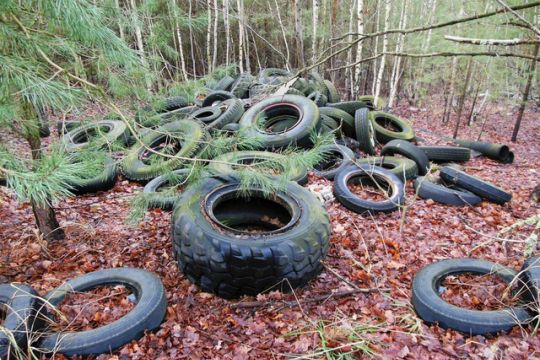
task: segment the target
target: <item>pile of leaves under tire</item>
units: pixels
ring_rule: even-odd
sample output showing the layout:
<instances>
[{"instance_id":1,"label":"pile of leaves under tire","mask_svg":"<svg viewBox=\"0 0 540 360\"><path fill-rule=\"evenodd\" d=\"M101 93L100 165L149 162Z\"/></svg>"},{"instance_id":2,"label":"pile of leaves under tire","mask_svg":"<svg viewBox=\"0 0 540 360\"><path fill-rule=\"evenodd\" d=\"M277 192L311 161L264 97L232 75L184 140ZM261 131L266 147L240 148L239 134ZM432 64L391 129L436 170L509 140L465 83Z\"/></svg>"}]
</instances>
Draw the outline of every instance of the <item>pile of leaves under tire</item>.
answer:
<instances>
[{"instance_id":1,"label":"pile of leaves under tire","mask_svg":"<svg viewBox=\"0 0 540 360\"><path fill-rule=\"evenodd\" d=\"M413 180L418 196L455 206L473 206L483 199L502 204L512 199L510 194L480 179L467 174L454 165L442 166L437 164L468 161L472 155L469 147L445 146L417 146L415 132L407 121L380 110L385 107L380 99L365 95L353 101L341 101L335 86L314 72L300 78L282 69L264 69L256 77L243 72L234 78L227 76L199 91L192 103L181 97L166 98L159 105L144 108L137 113L133 122L109 118L92 124L62 123L58 125L66 149L75 153L89 145L106 147L118 142L129 147L119 162L107 156L99 176L70 184L76 194L108 190L114 186L119 172L129 180L146 183L144 193L152 194L150 206L172 211L172 235L173 249L180 268L188 279L205 291L227 298L258 294L277 287L285 291L304 285L323 270L322 261L328 252L330 229L329 217L320 199L301 185L306 183L308 171L334 181L334 197L353 212L370 214L395 211L405 204L405 182ZM271 195L261 186L251 184L247 190L241 182L238 166L284 159L280 152L288 148L309 148L314 145L314 134L332 134L334 143L324 145L324 159L312 167L298 168L287 172L288 179L283 186L280 176L268 175L268 181L277 183ZM161 190L183 184L190 175L192 159L200 159L205 144L211 144L214 136L233 135L239 132L256 139L256 149L223 154L206 162L208 170L203 177L174 196L160 194ZM116 348L141 335L143 330L156 328L164 315L152 316L153 321L127 336L104 344L109 349ZM384 200L372 200L355 195L352 185L378 188L384 193ZM63 350L67 354L90 354L104 352L103 347ZM162 299L153 300L163 308ZM432 176L439 169L440 177Z\"/></svg>"}]
</instances>

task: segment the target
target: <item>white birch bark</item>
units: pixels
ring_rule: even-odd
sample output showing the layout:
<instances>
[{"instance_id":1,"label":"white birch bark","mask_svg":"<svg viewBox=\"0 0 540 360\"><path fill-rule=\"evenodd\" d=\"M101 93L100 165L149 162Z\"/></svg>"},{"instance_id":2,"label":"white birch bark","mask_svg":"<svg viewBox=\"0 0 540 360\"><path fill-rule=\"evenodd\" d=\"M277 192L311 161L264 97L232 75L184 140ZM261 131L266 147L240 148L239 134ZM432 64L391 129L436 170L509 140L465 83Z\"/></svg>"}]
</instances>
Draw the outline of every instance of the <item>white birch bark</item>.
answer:
<instances>
[{"instance_id":1,"label":"white birch bark","mask_svg":"<svg viewBox=\"0 0 540 360\"><path fill-rule=\"evenodd\" d=\"M385 65L386 59L386 55L383 54L387 52L388 42L388 37L386 33L383 37L383 43L382 48L383 56L382 56L375 84L374 103L377 103L381 88L382 80L384 72ZM391 0L386 0L385 5L384 27L384 31L388 30L390 14L391 4Z\"/></svg>"}]
</instances>

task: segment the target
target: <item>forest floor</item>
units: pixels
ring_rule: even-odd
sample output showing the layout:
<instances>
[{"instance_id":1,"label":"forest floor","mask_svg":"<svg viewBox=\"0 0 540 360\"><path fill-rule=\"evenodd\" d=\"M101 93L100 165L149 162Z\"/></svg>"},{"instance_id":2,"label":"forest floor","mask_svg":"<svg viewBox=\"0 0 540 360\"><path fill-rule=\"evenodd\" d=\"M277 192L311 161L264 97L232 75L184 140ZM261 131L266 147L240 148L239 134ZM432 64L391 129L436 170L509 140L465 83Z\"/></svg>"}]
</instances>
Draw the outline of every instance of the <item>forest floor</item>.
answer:
<instances>
[{"instance_id":1,"label":"forest floor","mask_svg":"<svg viewBox=\"0 0 540 360\"><path fill-rule=\"evenodd\" d=\"M465 170L500 186L513 194L511 202L502 206L487 202L474 207L453 207L415 198L412 183L407 184L408 212L360 216L346 209L335 200L327 208L333 224L329 254L325 261L325 270L305 287L289 295L276 291L231 302L202 292L181 273L173 256L170 235L170 213L152 209L137 226L126 225L130 198L143 189L140 184L120 179L111 191L66 199L57 205L58 217L67 234L67 241L47 244L37 237L31 207L17 202L8 190L0 188L0 280L30 283L40 294L45 294L69 278L99 269L127 266L143 268L156 273L165 285L168 303L167 315L160 329L126 345L112 354L100 355L99 359L187 359L206 358L220 359L327 358L335 358L353 351L352 357L421 358L540 358L540 336L531 334L531 329L516 327L509 333L491 337L477 336L469 337L454 331L426 325L417 318L410 304L412 278L419 269L441 259L471 257L494 261L518 270L524 261L524 244L520 242L502 242L495 239L501 229L539 212L528 197L540 177L540 125L538 108L527 108L518 142L510 145L515 154L515 163L504 165L480 156L464 164ZM454 277L445 284L454 296L453 303L471 308L483 309L497 307L494 299L502 293L500 283L488 277ZM73 317L80 312L78 320L80 328L97 326L118 316L130 305L124 294L101 296L101 300L90 306L66 305L64 310ZM395 113L410 120L418 135L429 144L447 143L419 129L450 135L455 123L440 124L442 105L434 103L426 108L412 108L404 104L397 107ZM488 108L490 113L482 140L508 144L515 117L508 107L500 104ZM482 124L460 128L460 137L476 139ZM373 291L332 298L332 293L358 289L373 288ZM512 239L521 239L533 229L524 227L520 232L509 235ZM332 185L329 181L311 176L310 183ZM399 224L405 218L402 232Z\"/></svg>"}]
</instances>

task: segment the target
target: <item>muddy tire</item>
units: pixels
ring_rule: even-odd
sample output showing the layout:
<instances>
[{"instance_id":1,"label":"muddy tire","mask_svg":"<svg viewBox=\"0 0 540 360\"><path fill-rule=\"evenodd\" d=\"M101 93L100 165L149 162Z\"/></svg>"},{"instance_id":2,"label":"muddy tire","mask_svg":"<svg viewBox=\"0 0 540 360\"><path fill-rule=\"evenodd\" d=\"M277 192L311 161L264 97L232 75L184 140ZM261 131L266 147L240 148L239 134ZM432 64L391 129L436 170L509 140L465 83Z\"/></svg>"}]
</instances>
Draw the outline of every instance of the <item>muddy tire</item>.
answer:
<instances>
[{"instance_id":1,"label":"muddy tire","mask_svg":"<svg viewBox=\"0 0 540 360\"><path fill-rule=\"evenodd\" d=\"M355 128L356 140L358 141L360 150L364 152L369 155L375 155L375 132L372 124L368 116L370 111L366 108L360 108L355 113Z\"/></svg>"},{"instance_id":2,"label":"muddy tire","mask_svg":"<svg viewBox=\"0 0 540 360\"><path fill-rule=\"evenodd\" d=\"M99 191L106 191L112 189L116 183L117 177L117 170L116 161L109 156L105 157L102 171L94 177L86 179L81 179L75 182L69 182L70 191L75 195L79 195L91 193L95 193Z\"/></svg>"},{"instance_id":3,"label":"muddy tire","mask_svg":"<svg viewBox=\"0 0 540 360\"><path fill-rule=\"evenodd\" d=\"M355 120L353 116L342 110L336 108L328 107L320 107L320 113L330 117L336 121L340 124L342 133L347 136L353 138L355 137Z\"/></svg>"},{"instance_id":4,"label":"muddy tire","mask_svg":"<svg viewBox=\"0 0 540 360\"><path fill-rule=\"evenodd\" d=\"M329 103L325 106L342 110L346 112L351 116L355 116L356 111L363 108L367 108L366 104L360 101L344 101L346 102Z\"/></svg>"},{"instance_id":5,"label":"muddy tire","mask_svg":"<svg viewBox=\"0 0 540 360\"><path fill-rule=\"evenodd\" d=\"M214 87L215 90L218 91L228 91L234 82L234 78L233 78L230 76L226 75L226 76L219 80Z\"/></svg>"},{"instance_id":6,"label":"muddy tire","mask_svg":"<svg viewBox=\"0 0 540 360\"><path fill-rule=\"evenodd\" d=\"M240 99L244 98L248 95L250 86L251 86L253 79L250 73L242 73L238 75L234 82L231 86L230 92L236 97Z\"/></svg>"},{"instance_id":7,"label":"muddy tire","mask_svg":"<svg viewBox=\"0 0 540 360\"><path fill-rule=\"evenodd\" d=\"M445 277L462 273L487 274L495 274L508 283L512 281L516 275L515 271L506 267L491 262L474 259L451 259L437 262L423 268L414 277L412 288L412 304L420 318L429 324L436 323L443 328L456 330L471 335L479 335L492 334L502 331L508 331L513 327L529 320L530 316L525 308L508 308L496 311L480 311L461 308L445 302L440 296L441 284Z\"/></svg>"},{"instance_id":8,"label":"muddy tire","mask_svg":"<svg viewBox=\"0 0 540 360\"><path fill-rule=\"evenodd\" d=\"M217 106L224 101L230 99L235 98L235 97L231 92L225 91L220 91L215 91L211 93L204 99L202 103L202 107Z\"/></svg>"},{"instance_id":9,"label":"muddy tire","mask_svg":"<svg viewBox=\"0 0 540 360\"><path fill-rule=\"evenodd\" d=\"M446 186L440 183L434 182L427 178L422 176L415 179L414 184L414 188L419 197L426 199L431 199L443 204L457 206L474 206L481 202L481 198L471 192L456 186Z\"/></svg>"},{"instance_id":10,"label":"muddy tire","mask_svg":"<svg viewBox=\"0 0 540 360\"><path fill-rule=\"evenodd\" d=\"M322 261L328 252L330 229L329 217L319 200L307 190L292 182L287 183L285 191L277 191L272 199L265 198L258 188L252 188L248 197L238 198L238 183L229 178L209 177L181 195L172 216L172 229L173 249L181 269L190 281L200 286L203 291L215 293L222 298L235 298L244 294L252 295L278 288L285 291L304 285L316 276L323 268ZM255 225L265 230L257 233L240 230L243 225ZM300 209L310 209L309 213Z\"/></svg>"},{"instance_id":11,"label":"muddy tire","mask_svg":"<svg viewBox=\"0 0 540 360\"><path fill-rule=\"evenodd\" d=\"M335 86L331 81L327 80L323 80L322 84L323 84L324 89L326 90L326 94L324 94L327 98L330 103L337 103L340 101L340 97L338 92Z\"/></svg>"},{"instance_id":12,"label":"muddy tire","mask_svg":"<svg viewBox=\"0 0 540 360\"><path fill-rule=\"evenodd\" d=\"M518 284L517 282L518 289L517 293L520 294L525 303L532 313L537 317L540 307L540 256L534 256L525 260L518 275Z\"/></svg>"},{"instance_id":13,"label":"muddy tire","mask_svg":"<svg viewBox=\"0 0 540 360\"><path fill-rule=\"evenodd\" d=\"M375 131L377 140L381 143L384 144L392 140L399 140L412 141L415 136L414 131L408 122L395 116L394 115L379 111L370 111L369 116ZM386 128L391 126L391 129Z\"/></svg>"},{"instance_id":14,"label":"muddy tire","mask_svg":"<svg viewBox=\"0 0 540 360\"><path fill-rule=\"evenodd\" d=\"M381 97L378 97L376 104L375 103L375 97L370 95L369 95L358 96L357 100L360 101L364 102L370 111L375 111L382 110L385 106L384 102Z\"/></svg>"},{"instance_id":15,"label":"muddy tire","mask_svg":"<svg viewBox=\"0 0 540 360\"><path fill-rule=\"evenodd\" d=\"M326 105L327 101L327 97L323 94L317 91L311 93L306 97L309 99L313 101L319 107L323 107Z\"/></svg>"},{"instance_id":16,"label":"muddy tire","mask_svg":"<svg viewBox=\"0 0 540 360\"><path fill-rule=\"evenodd\" d=\"M445 146L419 146L418 148L422 150L426 155L430 161L439 162L449 162L451 161L462 162L470 160L471 156L471 150L467 148L463 147Z\"/></svg>"},{"instance_id":17,"label":"muddy tire","mask_svg":"<svg viewBox=\"0 0 540 360\"><path fill-rule=\"evenodd\" d=\"M417 164L418 172L421 175L425 175L429 170L430 166L429 159L423 151L413 144L407 141L401 140L392 140L385 145L382 149L380 154L381 156L398 154L406 157L412 160Z\"/></svg>"},{"instance_id":18,"label":"muddy tire","mask_svg":"<svg viewBox=\"0 0 540 360\"><path fill-rule=\"evenodd\" d=\"M355 161L356 164L361 165L365 164L371 167L381 167L388 170L398 177L403 181L404 181L416 178L418 175L418 169L416 164L414 161L407 158L403 158L390 156L384 156L382 157L372 157L362 158Z\"/></svg>"},{"instance_id":19,"label":"muddy tire","mask_svg":"<svg viewBox=\"0 0 540 360\"><path fill-rule=\"evenodd\" d=\"M97 122L77 127L65 134L62 138L62 143L64 144L67 151L76 151L89 145L91 140L96 147L104 147L109 145L116 141L120 141L123 145L128 142L128 131L124 122L115 120L103 120Z\"/></svg>"},{"instance_id":20,"label":"muddy tire","mask_svg":"<svg viewBox=\"0 0 540 360\"><path fill-rule=\"evenodd\" d=\"M325 152L327 155L323 161L315 166L313 171L315 175L332 180L338 172L339 172L344 168L352 164L356 157L353 151L345 146L337 144L331 144L322 147L321 151Z\"/></svg>"},{"instance_id":21,"label":"muddy tire","mask_svg":"<svg viewBox=\"0 0 540 360\"><path fill-rule=\"evenodd\" d=\"M159 208L166 211L169 211L173 209L175 201L178 199L179 195L174 196L167 194L163 194L159 192L160 188L173 186L177 184L181 184L191 173L191 169L181 169L170 172L172 174L166 174L156 177L145 185L143 192L148 198L148 203L147 201L148 208Z\"/></svg>"}]
</instances>

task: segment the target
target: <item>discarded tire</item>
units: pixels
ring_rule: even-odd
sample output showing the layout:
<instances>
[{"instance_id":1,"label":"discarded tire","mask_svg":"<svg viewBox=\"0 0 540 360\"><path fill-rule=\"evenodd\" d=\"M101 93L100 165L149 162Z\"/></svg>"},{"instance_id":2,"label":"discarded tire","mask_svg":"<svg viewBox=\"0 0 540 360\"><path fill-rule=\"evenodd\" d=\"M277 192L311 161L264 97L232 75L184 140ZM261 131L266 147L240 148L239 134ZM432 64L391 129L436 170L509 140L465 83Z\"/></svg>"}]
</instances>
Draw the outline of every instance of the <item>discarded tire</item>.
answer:
<instances>
[{"instance_id":1,"label":"discarded tire","mask_svg":"<svg viewBox=\"0 0 540 360\"><path fill-rule=\"evenodd\" d=\"M355 212L360 213L366 213L389 212L395 211L404 201L404 184L396 175L385 169L378 167L371 167L367 165L352 165L341 170L334 178L334 194L337 200L346 207ZM353 193L347 186L352 183L368 184L382 189L389 193L386 199L382 201L375 201L363 199Z\"/></svg>"},{"instance_id":2,"label":"discarded tire","mask_svg":"<svg viewBox=\"0 0 540 360\"><path fill-rule=\"evenodd\" d=\"M517 274L513 270L491 262L474 259L452 259L437 262L423 268L414 277L412 288L412 303L419 317L428 323L438 323L440 327L453 329L471 335L479 335L490 334L509 330L514 326L526 322L530 317L525 308L508 308L497 311L481 311L465 309L447 303L439 296L442 282L446 276L465 273L482 274L493 274L498 276L509 284Z\"/></svg>"},{"instance_id":3,"label":"discarded tire","mask_svg":"<svg viewBox=\"0 0 540 360\"><path fill-rule=\"evenodd\" d=\"M362 158L355 161L356 164L364 166L364 164L369 165L371 169L371 167L381 167L391 172L395 175L399 177L403 181L404 181L416 178L418 174L418 169L416 164L414 161L407 158L402 158L390 156L384 156L382 157L372 157Z\"/></svg>"},{"instance_id":4,"label":"discarded tire","mask_svg":"<svg viewBox=\"0 0 540 360\"><path fill-rule=\"evenodd\" d=\"M471 192L453 185L449 186L434 182L425 177L417 177L414 182L414 188L419 197L426 199L430 199L447 205L462 206L473 206L481 202L481 198Z\"/></svg>"},{"instance_id":5,"label":"discarded tire","mask_svg":"<svg viewBox=\"0 0 540 360\"><path fill-rule=\"evenodd\" d=\"M440 170L440 176L444 181L455 184L489 201L499 204L503 204L511 200L512 196L511 194L483 180L468 174L462 171L452 167L446 166Z\"/></svg>"},{"instance_id":6,"label":"discarded tire","mask_svg":"<svg viewBox=\"0 0 540 360\"><path fill-rule=\"evenodd\" d=\"M331 81L327 80L323 80L322 84L326 91L326 96L329 102L334 103L336 103L340 101L340 97L338 92L335 86Z\"/></svg>"},{"instance_id":7,"label":"discarded tire","mask_svg":"<svg viewBox=\"0 0 540 360\"><path fill-rule=\"evenodd\" d=\"M239 123L241 129L245 129L247 135L260 139L263 147L267 149L274 149L286 147L291 145L306 146L310 145L310 135L320 127L319 108L310 100L302 96L294 95L284 95L271 97L256 104L246 111ZM291 126L279 131L272 130L272 127L285 120L292 121Z\"/></svg>"},{"instance_id":8,"label":"discarded tire","mask_svg":"<svg viewBox=\"0 0 540 360\"><path fill-rule=\"evenodd\" d=\"M370 111L374 111L381 110L383 109L385 105L384 102L381 97L378 97L376 102L375 97L370 95L364 95L358 97L357 100L360 101L364 102Z\"/></svg>"},{"instance_id":9,"label":"discarded tire","mask_svg":"<svg viewBox=\"0 0 540 360\"><path fill-rule=\"evenodd\" d=\"M368 117L370 111L366 108L360 108L355 113L355 128L356 140L358 141L360 150L370 155L375 155L375 134L373 126L371 122Z\"/></svg>"},{"instance_id":10,"label":"discarded tire","mask_svg":"<svg viewBox=\"0 0 540 360\"><path fill-rule=\"evenodd\" d=\"M311 100L319 107L323 107L326 105L327 101L327 97L323 94L317 91L311 93L306 97Z\"/></svg>"},{"instance_id":11,"label":"discarded tire","mask_svg":"<svg viewBox=\"0 0 540 360\"><path fill-rule=\"evenodd\" d=\"M321 150L327 154L324 160L320 163L314 166L313 172L318 176L324 177L324 178L332 180L338 172L340 172L343 168L348 166L352 164L356 157L353 151L345 146L337 144L331 144L321 148Z\"/></svg>"},{"instance_id":12,"label":"discarded tire","mask_svg":"<svg viewBox=\"0 0 540 360\"><path fill-rule=\"evenodd\" d=\"M292 74L288 70L277 68L267 68L260 71L258 78L258 82L262 84L273 85L278 85L284 83Z\"/></svg>"},{"instance_id":13,"label":"discarded tire","mask_svg":"<svg viewBox=\"0 0 540 360\"><path fill-rule=\"evenodd\" d=\"M97 175L90 178L82 178L77 181L68 183L70 190L73 194L79 195L101 191L106 191L114 187L117 179L117 174L116 161L107 155L100 164L102 166L102 170Z\"/></svg>"},{"instance_id":14,"label":"discarded tire","mask_svg":"<svg viewBox=\"0 0 540 360\"><path fill-rule=\"evenodd\" d=\"M412 160L416 163L419 175L425 175L429 171L430 165L429 161L425 153L420 149L413 144L409 142L402 140L393 140L384 145L381 151L381 156L399 154L408 158Z\"/></svg>"},{"instance_id":15,"label":"discarded tire","mask_svg":"<svg viewBox=\"0 0 540 360\"><path fill-rule=\"evenodd\" d=\"M211 93L204 99L202 103L202 107L204 107L215 106L224 101L236 97L231 93L227 91L219 90Z\"/></svg>"},{"instance_id":16,"label":"discarded tire","mask_svg":"<svg viewBox=\"0 0 540 360\"><path fill-rule=\"evenodd\" d=\"M418 146L418 148L422 150L430 161L439 162L448 162L452 161L461 162L470 160L471 156L471 152L470 149L464 147L442 146Z\"/></svg>"},{"instance_id":17,"label":"discarded tire","mask_svg":"<svg viewBox=\"0 0 540 360\"><path fill-rule=\"evenodd\" d=\"M346 102L329 103L325 106L334 108L339 109L346 112L351 116L355 116L356 111L363 108L367 108L365 103L364 103L360 101L344 101Z\"/></svg>"},{"instance_id":18,"label":"discarded tire","mask_svg":"<svg viewBox=\"0 0 540 360\"><path fill-rule=\"evenodd\" d=\"M229 124L236 123L240 120L244 113L244 107L242 102L238 99L232 99L224 100L219 106L222 112L221 115L212 122L206 125L208 129L221 129L225 126Z\"/></svg>"},{"instance_id":19,"label":"discarded tire","mask_svg":"<svg viewBox=\"0 0 540 360\"><path fill-rule=\"evenodd\" d=\"M121 164L122 173L129 179L139 181L146 181L154 178L169 171L177 169L186 163L186 159L196 155L206 138L206 133L203 129L201 124L196 121L187 119L169 123L155 130L151 131L141 139L143 144L137 144L128 151ZM175 157L166 157L165 154L167 154ZM151 148L153 151L146 149ZM152 157L157 160L153 161Z\"/></svg>"},{"instance_id":20,"label":"discarded tire","mask_svg":"<svg viewBox=\"0 0 540 360\"><path fill-rule=\"evenodd\" d=\"M147 197L147 204L148 208L159 208L168 211L172 210L175 202L179 198L179 193L175 194L175 195L162 191L172 187L181 186L186 179L191 174L191 169L181 169L170 172L172 174L166 174L156 177L145 185L143 192Z\"/></svg>"},{"instance_id":21,"label":"discarded tire","mask_svg":"<svg viewBox=\"0 0 540 360\"><path fill-rule=\"evenodd\" d=\"M517 283L518 289L517 293L522 297L528 309L537 317L540 309L540 256L534 256L525 260L519 273Z\"/></svg>"},{"instance_id":22,"label":"discarded tire","mask_svg":"<svg viewBox=\"0 0 540 360\"><path fill-rule=\"evenodd\" d=\"M128 139L128 133L124 122L115 120L103 120L95 123L88 124L77 127L67 133L63 136L62 141L67 151L75 151L91 144L95 145L97 147L103 147L111 144L116 141L120 141L122 144L126 144Z\"/></svg>"},{"instance_id":23,"label":"discarded tire","mask_svg":"<svg viewBox=\"0 0 540 360\"><path fill-rule=\"evenodd\" d=\"M414 139L415 135L413 130L409 123L393 115L379 111L370 111L369 116L374 128L377 140L381 143L385 144L390 141L396 139L410 141Z\"/></svg>"},{"instance_id":24,"label":"discarded tire","mask_svg":"<svg viewBox=\"0 0 540 360\"><path fill-rule=\"evenodd\" d=\"M5 305L5 316L2 322L2 327L0 333L0 359L22 359L27 358L26 353L32 341L32 336L41 331L44 324L42 317L38 314L42 310L43 304L35 290L31 287L27 285L18 283L0 285L0 304Z\"/></svg>"},{"instance_id":25,"label":"discarded tire","mask_svg":"<svg viewBox=\"0 0 540 360\"><path fill-rule=\"evenodd\" d=\"M347 136L353 138L356 136L355 131L355 120L353 116L342 110L336 108L328 107L321 107L319 113L330 117L340 124L343 133Z\"/></svg>"},{"instance_id":26,"label":"discarded tire","mask_svg":"<svg viewBox=\"0 0 540 360\"><path fill-rule=\"evenodd\" d=\"M249 91L249 88L252 82L253 78L251 74L246 72L238 75L238 76L235 80L231 86L230 92L236 97L240 99L241 99L247 96Z\"/></svg>"},{"instance_id":27,"label":"discarded tire","mask_svg":"<svg viewBox=\"0 0 540 360\"><path fill-rule=\"evenodd\" d=\"M173 228L172 232L173 246L180 267L189 280L201 287L203 291L215 293L223 298L234 298L244 294L253 295L279 287L286 290L304 285L322 270L321 262L327 254L330 225L328 215L318 199L313 194L292 182L288 182L284 191L278 191L270 198L266 197L259 188L251 187L248 196L239 196L239 184L230 178L210 177L183 193L178 201L172 217Z\"/></svg>"},{"instance_id":28,"label":"discarded tire","mask_svg":"<svg viewBox=\"0 0 540 360\"><path fill-rule=\"evenodd\" d=\"M234 82L234 79L230 76L226 75L226 76L219 80L216 84L214 88L217 91L226 91L231 87Z\"/></svg>"},{"instance_id":29,"label":"discarded tire","mask_svg":"<svg viewBox=\"0 0 540 360\"><path fill-rule=\"evenodd\" d=\"M217 119L222 113L222 111L220 107L216 106L206 106L208 107L203 107L191 113L190 117L194 119L196 119L207 125L211 123Z\"/></svg>"},{"instance_id":30,"label":"discarded tire","mask_svg":"<svg viewBox=\"0 0 540 360\"><path fill-rule=\"evenodd\" d=\"M88 273L68 281L64 284L48 293L44 299L54 306L59 305L65 297L74 292L83 292L99 286L116 285L123 285L133 291L137 299L135 307L127 314L121 318L109 324L95 329L78 332L65 332L53 333L43 337L39 347L45 351L61 353L67 356L78 355L87 355L107 353L133 340L140 338L146 330L153 330L159 327L166 313L167 301L163 285L157 276L142 269L128 268L114 268Z\"/></svg>"},{"instance_id":31,"label":"discarded tire","mask_svg":"<svg viewBox=\"0 0 540 360\"><path fill-rule=\"evenodd\" d=\"M504 163L512 163L514 159L514 154L510 150L508 146L500 144L496 144L485 142L473 141L460 139L456 139L454 142L464 147L472 149L481 153L491 159Z\"/></svg>"},{"instance_id":32,"label":"discarded tire","mask_svg":"<svg viewBox=\"0 0 540 360\"><path fill-rule=\"evenodd\" d=\"M244 165L249 165L256 166L258 163L271 162L272 166L265 170L269 172L268 176L276 176L283 175L286 170L282 167L282 164L286 159L285 155L264 151L238 151L224 154L214 159L214 162L211 162L209 166L209 170L216 174L227 175L234 175L238 168ZM307 183L307 169L295 168L290 170L286 177L287 180L295 181L302 185ZM261 172L264 173L265 169L261 167ZM236 168L233 164L239 164Z\"/></svg>"}]
</instances>

